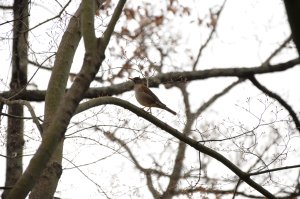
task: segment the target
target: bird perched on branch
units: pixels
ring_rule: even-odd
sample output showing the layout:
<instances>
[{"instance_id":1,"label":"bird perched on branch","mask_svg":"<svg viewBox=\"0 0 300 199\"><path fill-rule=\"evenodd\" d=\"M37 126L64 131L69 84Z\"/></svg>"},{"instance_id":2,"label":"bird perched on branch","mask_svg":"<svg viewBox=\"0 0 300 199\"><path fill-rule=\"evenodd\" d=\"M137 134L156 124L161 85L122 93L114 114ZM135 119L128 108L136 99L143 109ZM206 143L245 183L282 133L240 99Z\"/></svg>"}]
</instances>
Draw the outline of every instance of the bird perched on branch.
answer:
<instances>
[{"instance_id":1,"label":"bird perched on branch","mask_svg":"<svg viewBox=\"0 0 300 199\"><path fill-rule=\"evenodd\" d=\"M167 107L164 103L162 103L154 93L146 86L141 78L137 77L133 78L128 78L134 82L134 86L135 96L138 102L142 105L146 107L154 107L163 109L175 115L176 115L176 112Z\"/></svg>"}]
</instances>

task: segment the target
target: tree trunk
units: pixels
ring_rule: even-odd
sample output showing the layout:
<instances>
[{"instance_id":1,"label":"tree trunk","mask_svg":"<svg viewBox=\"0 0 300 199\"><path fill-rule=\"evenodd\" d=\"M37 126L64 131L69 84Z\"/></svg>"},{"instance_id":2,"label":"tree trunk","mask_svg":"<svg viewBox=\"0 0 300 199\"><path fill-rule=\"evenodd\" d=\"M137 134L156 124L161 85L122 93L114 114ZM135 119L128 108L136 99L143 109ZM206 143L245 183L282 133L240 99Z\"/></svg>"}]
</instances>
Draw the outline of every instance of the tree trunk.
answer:
<instances>
[{"instance_id":1,"label":"tree trunk","mask_svg":"<svg viewBox=\"0 0 300 199\"><path fill-rule=\"evenodd\" d=\"M28 0L15 0L13 6L14 20L13 29L13 37L12 60L12 75L10 84L10 88L13 93L17 93L26 86L27 82L27 62L28 64L27 56L28 48L27 44L28 40L28 35L27 31L29 22L28 19ZM7 142L6 152L7 156L6 167L6 172L5 187L12 187L17 181L22 174L23 170L22 160L24 140L23 137L23 130L24 124L22 119L18 119L10 117L8 117ZM23 116L23 105L10 105L8 108L8 114L16 116ZM6 197L10 189L3 191L2 198L6 198Z\"/></svg>"},{"instance_id":2,"label":"tree trunk","mask_svg":"<svg viewBox=\"0 0 300 199\"><path fill-rule=\"evenodd\" d=\"M77 48L81 38L80 25L80 20L77 19L80 17L81 8L79 8L74 15L70 20L68 27L63 36L57 51L56 57L52 73L48 87L45 102L45 115L43 127L43 137L47 136L46 135L46 130L52 121L54 116L61 101L65 93L66 86L69 75L70 70L75 52ZM30 199L49 199L53 198L57 187L58 182L62 173L62 167L63 147L64 139L62 139L59 144L57 148L53 154L51 159L48 163L41 176L33 188L29 196ZM58 74L60 75L53 75Z\"/></svg>"}]
</instances>

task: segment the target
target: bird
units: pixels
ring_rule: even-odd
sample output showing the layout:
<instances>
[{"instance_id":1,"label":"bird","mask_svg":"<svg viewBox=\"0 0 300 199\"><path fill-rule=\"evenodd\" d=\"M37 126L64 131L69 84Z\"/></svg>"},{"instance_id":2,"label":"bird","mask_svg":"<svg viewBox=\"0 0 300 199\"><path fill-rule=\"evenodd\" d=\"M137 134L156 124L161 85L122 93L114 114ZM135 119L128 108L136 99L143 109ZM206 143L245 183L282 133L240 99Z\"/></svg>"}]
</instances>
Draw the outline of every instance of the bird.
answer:
<instances>
[{"instance_id":1,"label":"bird","mask_svg":"<svg viewBox=\"0 0 300 199\"><path fill-rule=\"evenodd\" d=\"M139 77L136 77L132 78L128 78L134 82L134 88L136 100L143 106L148 107L154 107L163 109L173 114L174 115L176 115L176 112L167 107L164 103L162 103L156 95L144 84L143 79L142 79Z\"/></svg>"}]
</instances>

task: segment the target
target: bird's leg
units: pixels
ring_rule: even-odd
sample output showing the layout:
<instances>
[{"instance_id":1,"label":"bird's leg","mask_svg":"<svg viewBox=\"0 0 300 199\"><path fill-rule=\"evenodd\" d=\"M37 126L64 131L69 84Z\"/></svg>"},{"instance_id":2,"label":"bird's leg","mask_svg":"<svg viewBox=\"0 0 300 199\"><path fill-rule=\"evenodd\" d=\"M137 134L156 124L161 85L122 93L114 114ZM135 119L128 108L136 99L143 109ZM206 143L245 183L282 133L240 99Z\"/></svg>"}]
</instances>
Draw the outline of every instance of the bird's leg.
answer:
<instances>
[{"instance_id":1,"label":"bird's leg","mask_svg":"<svg viewBox=\"0 0 300 199\"><path fill-rule=\"evenodd\" d=\"M150 112L152 115L151 108L152 107L144 107L142 108L146 110L144 111Z\"/></svg>"}]
</instances>

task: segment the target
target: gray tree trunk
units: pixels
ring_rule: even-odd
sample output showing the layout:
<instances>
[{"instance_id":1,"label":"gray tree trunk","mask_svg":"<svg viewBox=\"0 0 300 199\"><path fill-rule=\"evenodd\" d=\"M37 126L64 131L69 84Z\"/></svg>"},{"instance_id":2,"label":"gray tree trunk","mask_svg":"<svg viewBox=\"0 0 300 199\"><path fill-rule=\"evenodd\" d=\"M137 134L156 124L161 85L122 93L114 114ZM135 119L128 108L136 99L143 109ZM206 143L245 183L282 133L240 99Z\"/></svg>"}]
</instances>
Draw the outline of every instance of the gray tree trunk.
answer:
<instances>
[{"instance_id":1,"label":"gray tree trunk","mask_svg":"<svg viewBox=\"0 0 300 199\"><path fill-rule=\"evenodd\" d=\"M27 44L28 40L28 35L27 31L29 22L28 19L28 0L15 0L13 7L14 20L13 27L13 37L12 60L12 75L10 84L10 88L13 93L17 93L26 86L27 82L27 67L28 61L27 56L28 48ZM22 119L17 119L12 117L8 117L7 134L7 144L6 151L7 157L6 166L6 170L5 187L12 187L17 181L22 174L23 170L22 160L24 140L23 137L23 131L24 123ZM23 105L10 105L8 108L8 114L15 116L23 116ZM7 195L10 189L8 189L3 192L2 197L4 199Z\"/></svg>"}]
</instances>

